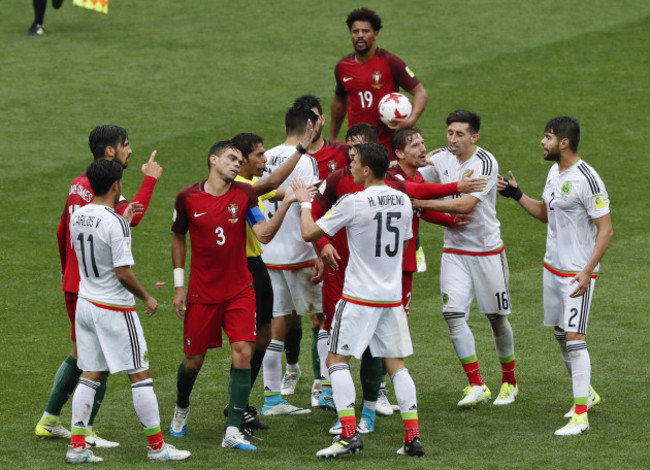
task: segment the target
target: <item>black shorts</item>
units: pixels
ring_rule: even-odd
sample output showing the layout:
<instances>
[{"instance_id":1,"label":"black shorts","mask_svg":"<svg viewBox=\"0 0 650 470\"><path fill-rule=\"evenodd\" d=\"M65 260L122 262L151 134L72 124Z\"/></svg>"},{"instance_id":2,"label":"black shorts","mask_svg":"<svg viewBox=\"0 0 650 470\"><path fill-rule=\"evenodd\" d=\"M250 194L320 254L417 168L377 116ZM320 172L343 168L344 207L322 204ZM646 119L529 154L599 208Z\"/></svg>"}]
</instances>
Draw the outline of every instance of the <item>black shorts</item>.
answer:
<instances>
[{"instance_id":1,"label":"black shorts","mask_svg":"<svg viewBox=\"0 0 650 470\"><path fill-rule=\"evenodd\" d=\"M273 316L273 293L271 281L267 268L260 255L256 257L248 257L247 262L248 268L253 278L253 284L256 297L256 324L258 331L262 325L270 324Z\"/></svg>"}]
</instances>

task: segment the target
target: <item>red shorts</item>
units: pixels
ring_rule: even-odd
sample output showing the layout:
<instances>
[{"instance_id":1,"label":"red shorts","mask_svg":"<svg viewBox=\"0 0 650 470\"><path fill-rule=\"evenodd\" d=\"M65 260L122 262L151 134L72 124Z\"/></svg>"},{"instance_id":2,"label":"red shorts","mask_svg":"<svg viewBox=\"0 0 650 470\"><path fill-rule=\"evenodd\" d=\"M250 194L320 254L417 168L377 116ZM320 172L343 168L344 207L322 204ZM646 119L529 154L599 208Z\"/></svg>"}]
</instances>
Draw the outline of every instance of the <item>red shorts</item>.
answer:
<instances>
[{"instance_id":1,"label":"red shorts","mask_svg":"<svg viewBox=\"0 0 650 470\"><path fill-rule=\"evenodd\" d=\"M331 327L332 320L334 316L337 302L341 299L344 280L344 269L341 269L334 271L330 269L325 269L323 278L322 295L322 300L323 312L325 317L324 330L329 331Z\"/></svg>"},{"instance_id":2,"label":"red shorts","mask_svg":"<svg viewBox=\"0 0 650 470\"><path fill-rule=\"evenodd\" d=\"M68 292L64 292L64 297L67 311L71 324L71 340L76 343L75 321L76 303L77 305L78 294Z\"/></svg>"},{"instance_id":3,"label":"red shorts","mask_svg":"<svg viewBox=\"0 0 650 470\"><path fill-rule=\"evenodd\" d=\"M196 355L205 353L208 348L222 347L222 330L228 336L230 343L241 341L256 342L256 321L255 317L256 301L254 290L252 285L243 291L236 297L227 302L216 304L193 304L188 302L184 322L184 341L185 355Z\"/></svg>"},{"instance_id":4,"label":"red shorts","mask_svg":"<svg viewBox=\"0 0 650 470\"><path fill-rule=\"evenodd\" d=\"M402 302L405 311L408 317L410 314L410 305L412 297L412 290L413 272L409 272L403 271L402 278Z\"/></svg>"}]
</instances>

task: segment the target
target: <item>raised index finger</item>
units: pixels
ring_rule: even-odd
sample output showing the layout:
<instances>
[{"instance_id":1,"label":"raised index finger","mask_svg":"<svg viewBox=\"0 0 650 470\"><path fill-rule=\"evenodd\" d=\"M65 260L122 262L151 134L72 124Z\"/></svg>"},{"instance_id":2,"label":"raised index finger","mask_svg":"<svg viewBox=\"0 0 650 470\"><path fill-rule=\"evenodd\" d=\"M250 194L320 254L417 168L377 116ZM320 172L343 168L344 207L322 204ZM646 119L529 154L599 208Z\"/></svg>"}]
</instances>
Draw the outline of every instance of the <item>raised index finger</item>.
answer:
<instances>
[{"instance_id":1,"label":"raised index finger","mask_svg":"<svg viewBox=\"0 0 650 470\"><path fill-rule=\"evenodd\" d=\"M157 150L154 150L151 155L148 161L150 163L154 162L157 152Z\"/></svg>"}]
</instances>

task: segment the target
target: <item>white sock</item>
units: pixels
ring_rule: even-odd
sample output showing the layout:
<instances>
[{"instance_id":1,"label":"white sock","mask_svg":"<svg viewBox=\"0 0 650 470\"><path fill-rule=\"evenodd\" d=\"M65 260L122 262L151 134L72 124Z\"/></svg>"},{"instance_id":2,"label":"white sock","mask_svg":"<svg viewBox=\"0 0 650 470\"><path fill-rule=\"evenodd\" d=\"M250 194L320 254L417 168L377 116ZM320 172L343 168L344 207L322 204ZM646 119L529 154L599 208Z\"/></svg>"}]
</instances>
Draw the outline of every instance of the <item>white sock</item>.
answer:
<instances>
[{"instance_id":1,"label":"white sock","mask_svg":"<svg viewBox=\"0 0 650 470\"><path fill-rule=\"evenodd\" d=\"M443 313L449 329L451 340L458 358L461 359L470 357L476 355L475 341L472 333L466 321L463 313Z\"/></svg>"},{"instance_id":2,"label":"white sock","mask_svg":"<svg viewBox=\"0 0 650 470\"><path fill-rule=\"evenodd\" d=\"M153 379L150 378L131 384L132 392L133 404L137 415L144 429L152 429L160 426L160 419L158 402L153 387Z\"/></svg>"},{"instance_id":3,"label":"white sock","mask_svg":"<svg viewBox=\"0 0 650 470\"><path fill-rule=\"evenodd\" d=\"M326 381L330 381L330 377L327 365L326 364L326 359L328 354L328 350L329 332L325 330L319 330L318 336L317 347L318 352L319 356L321 376L321 380Z\"/></svg>"},{"instance_id":4,"label":"white sock","mask_svg":"<svg viewBox=\"0 0 650 470\"><path fill-rule=\"evenodd\" d=\"M417 405L416 388L411 376L406 368L401 368L391 378L398 403L401 413L417 412Z\"/></svg>"},{"instance_id":5,"label":"white sock","mask_svg":"<svg viewBox=\"0 0 650 470\"><path fill-rule=\"evenodd\" d=\"M267 348L263 361L263 379L265 391L276 392L281 392L282 372L282 358L284 343L285 341L271 340Z\"/></svg>"},{"instance_id":6,"label":"white sock","mask_svg":"<svg viewBox=\"0 0 650 470\"><path fill-rule=\"evenodd\" d=\"M554 335L560 347L563 360L568 371L571 375L571 360L567 348L566 336L566 332L562 331L554 331Z\"/></svg>"},{"instance_id":7,"label":"white sock","mask_svg":"<svg viewBox=\"0 0 650 470\"><path fill-rule=\"evenodd\" d=\"M88 425L94 402L96 391L101 384L85 378L81 378L72 399L71 416L71 427L86 429Z\"/></svg>"},{"instance_id":8,"label":"white sock","mask_svg":"<svg viewBox=\"0 0 650 470\"><path fill-rule=\"evenodd\" d=\"M491 326L496 351L499 358L505 358L514 355L514 340L512 328L507 316L495 314L488 314L487 316Z\"/></svg>"},{"instance_id":9,"label":"white sock","mask_svg":"<svg viewBox=\"0 0 650 470\"><path fill-rule=\"evenodd\" d=\"M341 363L342 364L335 364L329 368L329 372L332 384L333 397L337 412L344 410L354 410L354 404L356 395L354 383L350 371L349 365Z\"/></svg>"},{"instance_id":10,"label":"white sock","mask_svg":"<svg viewBox=\"0 0 650 470\"><path fill-rule=\"evenodd\" d=\"M299 363L294 363L296 364L287 364L287 372L292 373L296 373L300 372L300 368Z\"/></svg>"},{"instance_id":11,"label":"white sock","mask_svg":"<svg viewBox=\"0 0 650 470\"><path fill-rule=\"evenodd\" d=\"M573 394L574 398L583 398L589 396L589 390L591 370L590 358L587 348L586 341L580 341L575 340L566 342L571 362L571 370L573 390Z\"/></svg>"}]
</instances>

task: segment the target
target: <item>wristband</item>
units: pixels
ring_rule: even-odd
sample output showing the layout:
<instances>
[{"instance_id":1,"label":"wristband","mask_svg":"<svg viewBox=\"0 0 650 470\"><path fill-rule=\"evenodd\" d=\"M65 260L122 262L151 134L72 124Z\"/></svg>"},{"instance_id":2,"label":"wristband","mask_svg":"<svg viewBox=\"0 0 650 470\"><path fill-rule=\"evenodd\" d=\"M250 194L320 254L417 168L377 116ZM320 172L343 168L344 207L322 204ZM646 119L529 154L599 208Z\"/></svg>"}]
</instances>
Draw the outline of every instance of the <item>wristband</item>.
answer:
<instances>
[{"instance_id":1,"label":"wristband","mask_svg":"<svg viewBox=\"0 0 650 470\"><path fill-rule=\"evenodd\" d=\"M307 151L300 143L296 146L296 150L300 153L303 154L303 155L307 153Z\"/></svg>"},{"instance_id":2,"label":"wristband","mask_svg":"<svg viewBox=\"0 0 650 470\"><path fill-rule=\"evenodd\" d=\"M312 206L312 203L307 201L304 201L300 203L301 210L302 209L307 209L311 210Z\"/></svg>"},{"instance_id":3,"label":"wristband","mask_svg":"<svg viewBox=\"0 0 650 470\"><path fill-rule=\"evenodd\" d=\"M511 198L516 201L518 201L523 197L523 193L520 187L515 187L510 184L508 178L503 178L506 182L506 187L502 190L498 192L503 196Z\"/></svg>"},{"instance_id":4,"label":"wristband","mask_svg":"<svg viewBox=\"0 0 650 470\"><path fill-rule=\"evenodd\" d=\"M174 287L184 287L184 269L182 268L173 268Z\"/></svg>"}]
</instances>

